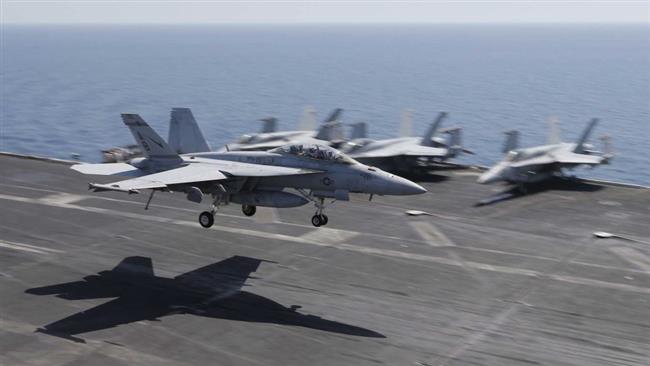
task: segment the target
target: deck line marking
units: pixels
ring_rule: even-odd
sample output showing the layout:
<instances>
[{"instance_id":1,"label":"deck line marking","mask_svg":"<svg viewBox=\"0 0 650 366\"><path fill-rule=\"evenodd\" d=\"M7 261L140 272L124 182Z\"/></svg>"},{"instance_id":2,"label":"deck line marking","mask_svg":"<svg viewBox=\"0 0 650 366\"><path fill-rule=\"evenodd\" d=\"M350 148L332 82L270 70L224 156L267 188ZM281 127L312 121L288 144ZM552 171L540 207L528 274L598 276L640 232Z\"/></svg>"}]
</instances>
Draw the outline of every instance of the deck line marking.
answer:
<instances>
[{"instance_id":1,"label":"deck line marking","mask_svg":"<svg viewBox=\"0 0 650 366\"><path fill-rule=\"evenodd\" d=\"M627 261L635 265L644 271L650 273L650 257L640 251L633 248L625 247L617 247L610 247L608 250L616 255L622 259Z\"/></svg>"},{"instance_id":2,"label":"deck line marking","mask_svg":"<svg viewBox=\"0 0 650 366\"><path fill-rule=\"evenodd\" d=\"M42 254L48 254L48 252L53 253L63 253L64 251L32 245L21 243L13 242L5 240L1 240L0 243L0 247L17 250L35 253Z\"/></svg>"},{"instance_id":3,"label":"deck line marking","mask_svg":"<svg viewBox=\"0 0 650 366\"><path fill-rule=\"evenodd\" d=\"M407 259L460 267L464 267L493 272L544 278L565 282L640 293L650 294L650 288L618 283L595 280L581 277L549 275L534 270L467 261L462 262L444 257L398 251L394 250L375 248L343 243L327 243L316 241L307 241L300 237L254 230L221 226L217 227L213 226L210 230L219 231L234 234L251 236L266 239L273 239L301 244L306 244L332 248L360 253L403 259ZM189 221L117 211L117 210L81 206L69 204L60 204L34 199L19 197L18 201L103 214L124 218L130 218L163 223L169 223L197 228L197 223ZM17 197L0 194L0 199L12 200Z\"/></svg>"},{"instance_id":4,"label":"deck line marking","mask_svg":"<svg viewBox=\"0 0 650 366\"><path fill-rule=\"evenodd\" d=\"M434 247L444 247L455 246L455 244L443 233L435 226L431 223L426 221L413 221L408 223L418 234L426 243Z\"/></svg>"}]
</instances>

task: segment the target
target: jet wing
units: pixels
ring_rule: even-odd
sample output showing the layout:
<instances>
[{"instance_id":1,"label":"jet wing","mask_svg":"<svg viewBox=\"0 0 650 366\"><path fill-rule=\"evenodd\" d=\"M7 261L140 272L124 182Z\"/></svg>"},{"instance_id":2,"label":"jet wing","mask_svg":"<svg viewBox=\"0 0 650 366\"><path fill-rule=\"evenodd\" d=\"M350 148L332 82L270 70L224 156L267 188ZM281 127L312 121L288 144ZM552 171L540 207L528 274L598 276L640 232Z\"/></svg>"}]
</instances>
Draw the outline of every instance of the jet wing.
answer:
<instances>
[{"instance_id":1,"label":"jet wing","mask_svg":"<svg viewBox=\"0 0 650 366\"><path fill-rule=\"evenodd\" d=\"M255 272L258 268L262 260L248 257L238 256L234 256L219 262L211 264L175 277L175 280L190 288L203 292L211 293L215 295L226 294L231 294L241 289L251 273Z\"/></svg>"},{"instance_id":2,"label":"jet wing","mask_svg":"<svg viewBox=\"0 0 650 366\"><path fill-rule=\"evenodd\" d=\"M72 335L115 327L121 325L143 320L152 320L170 313L169 307L167 303L156 303L137 297L120 297L85 311L80 312L42 327L38 331L48 334L65 338L70 338L79 341L78 338L71 337Z\"/></svg>"},{"instance_id":3,"label":"jet wing","mask_svg":"<svg viewBox=\"0 0 650 366\"><path fill-rule=\"evenodd\" d=\"M517 168L528 166L535 166L551 164L592 164L590 165L599 164L602 162L602 157L583 154L578 154L571 152L563 152L550 155L546 155L511 163L509 166Z\"/></svg>"},{"instance_id":4,"label":"jet wing","mask_svg":"<svg viewBox=\"0 0 650 366\"><path fill-rule=\"evenodd\" d=\"M564 152L555 156L558 163L567 164L581 164L594 165L602 163L604 157L597 155L593 155L581 154L570 152Z\"/></svg>"},{"instance_id":5,"label":"jet wing","mask_svg":"<svg viewBox=\"0 0 650 366\"><path fill-rule=\"evenodd\" d=\"M557 163L557 160L553 156L547 155L541 155L543 156L536 157L515 162L509 163L508 166L515 168L519 168L529 166L536 166Z\"/></svg>"},{"instance_id":6,"label":"jet wing","mask_svg":"<svg viewBox=\"0 0 650 366\"><path fill-rule=\"evenodd\" d=\"M387 147L382 149L372 150L365 152L353 153L352 158L379 158L399 156L420 157L441 157L446 155L446 149L432 147L419 145L413 145L413 146L394 148Z\"/></svg>"},{"instance_id":7,"label":"jet wing","mask_svg":"<svg viewBox=\"0 0 650 366\"><path fill-rule=\"evenodd\" d=\"M97 191L107 190L122 191L136 194L139 189L148 189L163 188L177 184L185 184L209 181L223 180L228 178L225 174L219 171L216 167L205 164L191 164L186 166L144 176L117 182L106 184L92 184L89 186Z\"/></svg>"},{"instance_id":8,"label":"jet wing","mask_svg":"<svg viewBox=\"0 0 650 366\"><path fill-rule=\"evenodd\" d=\"M276 176L299 175L307 174L322 173L322 170L287 167L272 165L267 165L221 160L203 158L201 159L198 158L195 160L200 161L201 165L209 165L213 169L220 171L228 176L241 177L269 177Z\"/></svg>"}]
</instances>

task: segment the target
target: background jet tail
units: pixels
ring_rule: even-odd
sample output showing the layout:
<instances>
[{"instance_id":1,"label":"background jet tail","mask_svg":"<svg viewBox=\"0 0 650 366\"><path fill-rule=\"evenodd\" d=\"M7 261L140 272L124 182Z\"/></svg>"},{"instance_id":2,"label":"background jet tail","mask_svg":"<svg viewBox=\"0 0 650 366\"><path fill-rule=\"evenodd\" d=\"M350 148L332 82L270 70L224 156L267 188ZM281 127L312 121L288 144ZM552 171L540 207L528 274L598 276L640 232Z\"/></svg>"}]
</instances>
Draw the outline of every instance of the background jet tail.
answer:
<instances>
[{"instance_id":1,"label":"background jet tail","mask_svg":"<svg viewBox=\"0 0 650 366\"><path fill-rule=\"evenodd\" d=\"M576 144L576 146L573 152L578 153L584 153L584 145L599 120L595 118L590 121L580 137Z\"/></svg>"},{"instance_id":2,"label":"background jet tail","mask_svg":"<svg viewBox=\"0 0 650 366\"><path fill-rule=\"evenodd\" d=\"M260 133L269 133L276 132L277 130L277 118L271 117L267 117L269 118L264 118L259 120L263 123L262 126Z\"/></svg>"},{"instance_id":3,"label":"background jet tail","mask_svg":"<svg viewBox=\"0 0 650 366\"><path fill-rule=\"evenodd\" d=\"M153 267L152 263L151 258L136 256L131 256L133 257L128 257L122 260L117 266L112 269L112 271L122 274L127 274L143 276L147 276L154 277Z\"/></svg>"},{"instance_id":4,"label":"background jet tail","mask_svg":"<svg viewBox=\"0 0 650 366\"><path fill-rule=\"evenodd\" d=\"M350 140L366 138L367 136L367 124L364 122L357 122L359 123L352 124L352 130L350 136Z\"/></svg>"},{"instance_id":5,"label":"background jet tail","mask_svg":"<svg viewBox=\"0 0 650 366\"><path fill-rule=\"evenodd\" d=\"M505 132L506 137L502 150L503 153L507 153L518 148L519 131L515 130L510 130Z\"/></svg>"},{"instance_id":6,"label":"background jet tail","mask_svg":"<svg viewBox=\"0 0 650 366\"><path fill-rule=\"evenodd\" d=\"M171 112L168 141L169 145L173 151L179 154L202 152L208 152L212 150L204 137L191 111L189 108L173 108Z\"/></svg>"},{"instance_id":7,"label":"background jet tail","mask_svg":"<svg viewBox=\"0 0 650 366\"><path fill-rule=\"evenodd\" d=\"M450 158L455 157L460 153L464 151L462 144L462 129L459 127L455 128L452 128L445 131L449 136L446 158Z\"/></svg>"},{"instance_id":8,"label":"background jet tail","mask_svg":"<svg viewBox=\"0 0 650 366\"><path fill-rule=\"evenodd\" d=\"M343 111L343 109L339 108L335 108L330 114L324 121L326 123L331 122L335 122L339 121L341 115Z\"/></svg>"},{"instance_id":9,"label":"background jet tail","mask_svg":"<svg viewBox=\"0 0 650 366\"><path fill-rule=\"evenodd\" d=\"M343 141L345 138L343 128L343 126L339 120L343 110L341 108L337 108L330 114L321 126L318 131L315 137L317 139L328 141Z\"/></svg>"},{"instance_id":10,"label":"background jet tail","mask_svg":"<svg viewBox=\"0 0 650 366\"><path fill-rule=\"evenodd\" d=\"M146 158L153 160L162 159L169 161L183 161L178 155L153 129L137 114L122 114L122 118L124 123L130 130Z\"/></svg>"},{"instance_id":11,"label":"background jet tail","mask_svg":"<svg viewBox=\"0 0 650 366\"><path fill-rule=\"evenodd\" d=\"M433 142L432 139L435 135L439 128L442 122L447 116L447 112L441 112L430 126L421 140L421 145L426 146L433 146Z\"/></svg>"}]
</instances>

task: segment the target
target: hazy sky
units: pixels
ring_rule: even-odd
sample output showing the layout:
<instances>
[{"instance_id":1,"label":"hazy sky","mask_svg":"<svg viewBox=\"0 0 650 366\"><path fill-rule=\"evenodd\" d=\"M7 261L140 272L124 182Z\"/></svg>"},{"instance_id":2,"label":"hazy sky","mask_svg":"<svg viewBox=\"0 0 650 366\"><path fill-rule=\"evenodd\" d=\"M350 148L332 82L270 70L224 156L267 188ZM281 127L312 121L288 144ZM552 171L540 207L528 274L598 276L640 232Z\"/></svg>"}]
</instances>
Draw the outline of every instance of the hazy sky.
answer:
<instances>
[{"instance_id":1,"label":"hazy sky","mask_svg":"<svg viewBox=\"0 0 650 366\"><path fill-rule=\"evenodd\" d=\"M593 1L527 0L493 1L488 0L458 1L431 0L427 1L398 0L386 1L371 0L361 1L326 0L316 1L274 1L168 0L139 0L135 1L115 0L0 0L0 20L4 23L172 23L176 24L223 23L411 23L538 22L625 22L648 23L650 18L650 0Z\"/></svg>"}]
</instances>

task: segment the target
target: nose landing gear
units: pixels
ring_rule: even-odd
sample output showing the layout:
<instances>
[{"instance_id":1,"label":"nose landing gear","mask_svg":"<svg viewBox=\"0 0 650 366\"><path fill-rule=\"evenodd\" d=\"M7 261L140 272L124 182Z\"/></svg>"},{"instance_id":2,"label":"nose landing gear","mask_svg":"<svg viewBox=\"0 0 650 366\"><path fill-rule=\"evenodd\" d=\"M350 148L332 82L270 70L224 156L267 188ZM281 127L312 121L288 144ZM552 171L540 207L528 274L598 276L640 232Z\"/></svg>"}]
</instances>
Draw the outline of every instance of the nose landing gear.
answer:
<instances>
[{"instance_id":1,"label":"nose landing gear","mask_svg":"<svg viewBox=\"0 0 650 366\"><path fill-rule=\"evenodd\" d=\"M312 224L316 227L327 225L328 221L328 216L323 213L325 206L324 202L324 198L320 197L315 202L315 203L317 210L315 214L312 218L311 220Z\"/></svg>"}]
</instances>

